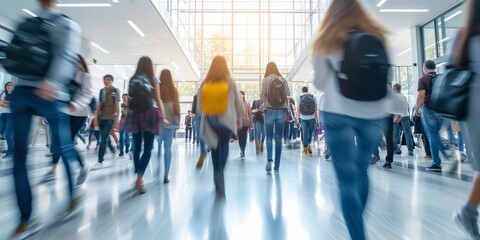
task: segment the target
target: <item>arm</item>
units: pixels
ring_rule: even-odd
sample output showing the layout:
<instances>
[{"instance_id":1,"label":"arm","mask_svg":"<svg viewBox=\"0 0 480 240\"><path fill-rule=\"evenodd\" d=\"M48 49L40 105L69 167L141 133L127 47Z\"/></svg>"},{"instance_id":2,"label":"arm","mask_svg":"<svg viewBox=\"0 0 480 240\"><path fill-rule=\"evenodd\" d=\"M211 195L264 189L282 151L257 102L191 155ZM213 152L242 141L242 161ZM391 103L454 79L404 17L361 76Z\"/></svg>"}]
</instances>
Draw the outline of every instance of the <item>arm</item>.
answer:
<instances>
[{"instance_id":1,"label":"arm","mask_svg":"<svg viewBox=\"0 0 480 240\"><path fill-rule=\"evenodd\" d=\"M153 84L154 95L154 99L156 103L161 115L164 116L165 116L165 112L163 104L160 98L160 90L158 82ZM164 119L164 122L167 123L166 119Z\"/></svg>"},{"instance_id":2,"label":"arm","mask_svg":"<svg viewBox=\"0 0 480 240\"><path fill-rule=\"evenodd\" d=\"M314 74L313 83L316 89L320 91L323 91L325 87L328 77L330 77L330 74L333 74L333 72L328 66L326 57L325 59L321 54L317 54L314 58L313 60L313 64ZM331 63L336 67L336 64L332 61Z\"/></svg>"},{"instance_id":3,"label":"arm","mask_svg":"<svg viewBox=\"0 0 480 240\"><path fill-rule=\"evenodd\" d=\"M95 126L98 126L99 120L99 114L102 108L103 100L102 94L102 90L100 90L99 97L99 102L98 100L97 108L95 114Z\"/></svg>"},{"instance_id":4,"label":"arm","mask_svg":"<svg viewBox=\"0 0 480 240\"><path fill-rule=\"evenodd\" d=\"M76 92L70 105L71 110L74 111L79 108L88 106L92 98L93 93L92 88L92 80L90 76L86 73L82 72L81 76L79 77L83 78L80 89Z\"/></svg>"},{"instance_id":5,"label":"arm","mask_svg":"<svg viewBox=\"0 0 480 240\"><path fill-rule=\"evenodd\" d=\"M262 88L260 97L263 103L265 103L267 99L267 87L268 83L267 85L268 80L265 78L264 80L263 78L262 84Z\"/></svg>"},{"instance_id":6,"label":"arm","mask_svg":"<svg viewBox=\"0 0 480 240\"><path fill-rule=\"evenodd\" d=\"M420 116L420 109L424 102L425 98L425 90L420 90L418 93L416 104L416 115L419 116Z\"/></svg>"}]
</instances>

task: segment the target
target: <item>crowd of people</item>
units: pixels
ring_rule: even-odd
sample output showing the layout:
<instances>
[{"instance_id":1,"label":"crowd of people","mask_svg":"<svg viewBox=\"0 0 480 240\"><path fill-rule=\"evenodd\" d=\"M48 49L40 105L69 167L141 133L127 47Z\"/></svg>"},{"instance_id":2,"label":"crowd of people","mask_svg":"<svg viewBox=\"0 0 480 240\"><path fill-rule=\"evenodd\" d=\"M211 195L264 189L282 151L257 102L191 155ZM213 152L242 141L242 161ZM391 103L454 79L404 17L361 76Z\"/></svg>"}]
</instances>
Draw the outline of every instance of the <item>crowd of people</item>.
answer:
<instances>
[{"instance_id":1,"label":"crowd of people","mask_svg":"<svg viewBox=\"0 0 480 240\"><path fill-rule=\"evenodd\" d=\"M300 134L302 155L313 155L312 143L321 128L325 131L325 141L338 181L342 213L352 239L365 239L363 215L368 198L369 186L367 171L369 164L376 164L380 159L378 146L385 140L387 153L384 168L391 169L394 155L401 154L402 139L405 139L409 157L414 155L414 148L423 145L426 159L433 160L427 171L442 171L441 152L446 159L455 159L455 146L463 160L470 159L476 172L480 170L479 148L480 132L476 125L480 120L480 111L476 108L480 95L480 64L478 57L480 46L480 0L468 0L467 22L454 43L449 63L453 66L470 68L475 74L470 87L468 117L460 122L452 122L439 116L432 108L433 83L439 78L435 62L428 60L423 65L424 76L419 79L416 106L412 112L405 96L401 92L401 84L393 84L389 72L388 55L385 50L386 32L362 7L358 0L334 0L330 5L313 41L311 52L314 70L313 86L324 94L320 100L306 85L295 100L287 82L273 61L266 65L259 98L250 103L246 99L245 92L238 89L225 58L221 56L215 56L193 100L192 108L184 118L185 142L199 143L201 151L196 167L201 169L209 151L213 165L216 197L225 198L224 170L229 156L230 142L233 136L238 140L241 159L245 158L247 138L252 128L256 154L262 154L266 146L265 169L267 173L279 174L284 144L293 142ZM90 168L75 147L76 136L88 130L88 150L94 135L98 152L97 162L91 168L102 169L107 148L115 155L119 149L119 156L129 155L133 160L136 179L134 186L139 194L147 193L142 180L150 161L156 137L158 141L158 159L164 159L163 183L169 183L172 157L172 141L181 122L179 95L169 70L163 70L159 77L155 76L152 60L146 56L140 58L129 82L128 92L123 94L113 86L114 76L107 74L103 77L104 88L97 93L92 92L92 83L87 63L80 54L81 30L75 22L54 10L54 0L38 0L43 9L39 16L53 22L57 27L51 30L50 44L55 47L48 70L40 79L19 78L15 83L6 82L1 100L0 132L8 144L4 158L13 158L15 191L21 220L14 234L22 234L38 228L38 222L32 216L32 195L26 164L33 116L41 116L40 123L48 124L47 137L52 136L47 144L52 154L52 170L44 177L44 181L53 181L60 157L67 173L69 200L67 214L73 214L81 204L82 194L77 188L86 181ZM477 223L477 208L480 203L480 178L477 174L468 202L453 217L472 239L480 239ZM378 54L374 56L352 55L352 51L363 51L366 47ZM372 67L362 69L356 60L364 56L371 57L362 62ZM446 129L448 140L444 143L441 137L442 126ZM78 176L74 182L72 165L78 165ZM161 175L159 167L155 174ZM111 135L116 145L112 145Z\"/></svg>"}]
</instances>

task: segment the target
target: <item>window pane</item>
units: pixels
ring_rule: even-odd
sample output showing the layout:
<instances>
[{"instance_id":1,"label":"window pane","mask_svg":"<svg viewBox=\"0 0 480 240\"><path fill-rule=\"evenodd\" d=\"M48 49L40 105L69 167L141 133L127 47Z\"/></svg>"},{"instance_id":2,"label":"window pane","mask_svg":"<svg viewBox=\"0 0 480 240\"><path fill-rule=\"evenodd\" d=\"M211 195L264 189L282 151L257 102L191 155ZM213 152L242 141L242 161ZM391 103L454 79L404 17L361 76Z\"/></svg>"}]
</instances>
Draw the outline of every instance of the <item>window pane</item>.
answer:
<instances>
[{"instance_id":1,"label":"window pane","mask_svg":"<svg viewBox=\"0 0 480 240\"><path fill-rule=\"evenodd\" d=\"M424 52L425 60L434 59L438 58L437 57L436 48L436 43L435 30L434 21L433 21L423 27L423 34L424 40L423 44L424 48Z\"/></svg>"}]
</instances>

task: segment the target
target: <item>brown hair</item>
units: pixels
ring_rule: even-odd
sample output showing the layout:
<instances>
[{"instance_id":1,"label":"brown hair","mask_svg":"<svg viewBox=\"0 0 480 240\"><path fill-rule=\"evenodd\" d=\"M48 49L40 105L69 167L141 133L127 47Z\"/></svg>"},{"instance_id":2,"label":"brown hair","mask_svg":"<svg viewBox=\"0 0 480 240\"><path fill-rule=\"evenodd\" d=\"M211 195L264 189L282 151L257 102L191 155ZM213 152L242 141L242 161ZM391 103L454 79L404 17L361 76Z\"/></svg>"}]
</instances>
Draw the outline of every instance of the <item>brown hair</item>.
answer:
<instances>
[{"instance_id":1,"label":"brown hair","mask_svg":"<svg viewBox=\"0 0 480 240\"><path fill-rule=\"evenodd\" d=\"M151 59L147 56L144 56L140 58L138 62L136 71L134 74L134 76L143 74L147 76L151 82L152 86L154 83L154 76L155 78L153 67L153 63Z\"/></svg>"},{"instance_id":2,"label":"brown hair","mask_svg":"<svg viewBox=\"0 0 480 240\"><path fill-rule=\"evenodd\" d=\"M350 30L355 30L368 33L378 38L381 42L385 43L385 30L372 18L368 14L357 0L334 0L330 5L319 29L317 32L315 39L312 45L313 54L320 52L328 54L341 50L343 48L348 36Z\"/></svg>"},{"instance_id":3,"label":"brown hair","mask_svg":"<svg viewBox=\"0 0 480 240\"><path fill-rule=\"evenodd\" d=\"M204 80L205 82L208 81L217 81L226 80L231 78L231 76L225 57L218 55L214 57L210 66L210 68Z\"/></svg>"},{"instance_id":4,"label":"brown hair","mask_svg":"<svg viewBox=\"0 0 480 240\"><path fill-rule=\"evenodd\" d=\"M160 92L161 100L165 103L169 103L173 102L174 104L174 112L175 116L180 116L179 96L178 93L177 89L174 84L173 81L171 73L168 69L165 69L161 71L160 76Z\"/></svg>"},{"instance_id":5,"label":"brown hair","mask_svg":"<svg viewBox=\"0 0 480 240\"><path fill-rule=\"evenodd\" d=\"M279 71L276 64L273 62L269 62L266 67L265 75L264 76L265 78L270 75L272 74L276 74L275 75L280 77L281 76L282 76Z\"/></svg>"},{"instance_id":6,"label":"brown hair","mask_svg":"<svg viewBox=\"0 0 480 240\"><path fill-rule=\"evenodd\" d=\"M468 9L468 13L467 15L465 27L460 31L459 36L458 42L453 52L454 54L454 61L455 65L460 66L465 66L468 62L468 49L469 41L473 36L480 35L480 15L479 11L480 7L480 0L469 0L466 9Z\"/></svg>"}]
</instances>

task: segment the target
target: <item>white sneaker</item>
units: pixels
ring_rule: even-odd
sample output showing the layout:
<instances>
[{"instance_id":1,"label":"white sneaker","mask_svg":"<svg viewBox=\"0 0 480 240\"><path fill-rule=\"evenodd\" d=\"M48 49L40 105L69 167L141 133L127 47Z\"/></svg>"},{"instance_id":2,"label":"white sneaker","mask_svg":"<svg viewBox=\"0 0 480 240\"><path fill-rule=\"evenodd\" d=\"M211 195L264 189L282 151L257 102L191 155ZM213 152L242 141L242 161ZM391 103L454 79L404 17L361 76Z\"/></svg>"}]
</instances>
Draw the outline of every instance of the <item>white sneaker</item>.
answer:
<instances>
[{"instance_id":1,"label":"white sneaker","mask_svg":"<svg viewBox=\"0 0 480 240\"><path fill-rule=\"evenodd\" d=\"M267 161L266 168L266 170L268 173L271 172L272 168L272 161Z\"/></svg>"},{"instance_id":2,"label":"white sneaker","mask_svg":"<svg viewBox=\"0 0 480 240\"><path fill-rule=\"evenodd\" d=\"M88 164L85 163L84 166L85 167L81 169L79 175L77 179L77 185L80 185L84 183L86 179L88 174L89 168Z\"/></svg>"},{"instance_id":3,"label":"white sneaker","mask_svg":"<svg viewBox=\"0 0 480 240\"><path fill-rule=\"evenodd\" d=\"M103 167L103 163L99 162L95 163L92 167L92 169L98 169Z\"/></svg>"}]
</instances>

